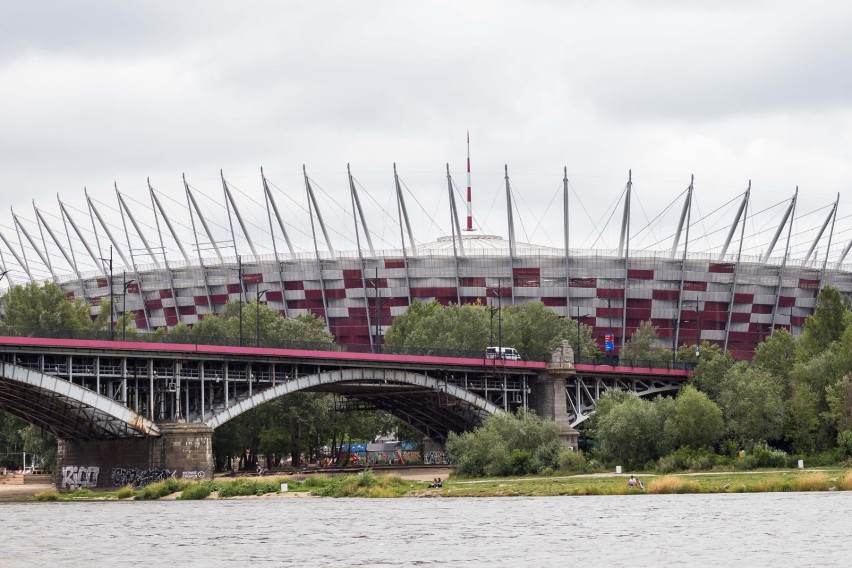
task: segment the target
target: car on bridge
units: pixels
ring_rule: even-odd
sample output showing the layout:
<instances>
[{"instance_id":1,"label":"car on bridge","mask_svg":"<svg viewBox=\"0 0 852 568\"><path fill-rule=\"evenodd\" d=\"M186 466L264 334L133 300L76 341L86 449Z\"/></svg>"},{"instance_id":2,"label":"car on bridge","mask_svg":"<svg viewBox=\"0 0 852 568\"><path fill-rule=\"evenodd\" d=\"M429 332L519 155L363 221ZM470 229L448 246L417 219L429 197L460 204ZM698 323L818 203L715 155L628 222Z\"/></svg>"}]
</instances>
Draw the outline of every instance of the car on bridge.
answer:
<instances>
[{"instance_id":1,"label":"car on bridge","mask_svg":"<svg viewBox=\"0 0 852 568\"><path fill-rule=\"evenodd\" d=\"M516 349L511 347L486 347L486 359L496 359L522 361L522 357Z\"/></svg>"}]
</instances>

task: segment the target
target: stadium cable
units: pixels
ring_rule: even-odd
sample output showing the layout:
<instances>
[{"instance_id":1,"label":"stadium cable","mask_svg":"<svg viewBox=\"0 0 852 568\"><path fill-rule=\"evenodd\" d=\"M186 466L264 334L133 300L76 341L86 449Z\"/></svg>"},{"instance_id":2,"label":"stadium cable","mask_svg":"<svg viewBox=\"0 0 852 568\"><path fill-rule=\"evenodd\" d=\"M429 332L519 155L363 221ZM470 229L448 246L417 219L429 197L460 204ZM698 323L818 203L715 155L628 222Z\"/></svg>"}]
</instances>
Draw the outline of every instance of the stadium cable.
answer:
<instances>
[{"instance_id":1,"label":"stadium cable","mask_svg":"<svg viewBox=\"0 0 852 568\"><path fill-rule=\"evenodd\" d=\"M546 207L544 213L540 217L538 222L533 231L531 239L534 239L536 234L541 226L544 218L549 211L552 205L562 188L561 183L557 188L552 197L550 201Z\"/></svg>"},{"instance_id":2,"label":"stadium cable","mask_svg":"<svg viewBox=\"0 0 852 568\"><path fill-rule=\"evenodd\" d=\"M611 220L618 208L618 206L626 196L627 187L626 183L617 200L612 204L612 210L609 215L609 216L592 244L589 248L593 250L599 240L600 240L604 230L608 227ZM601 221L599 221L594 225L592 230L595 231L599 226ZM585 239L581 246L585 249ZM603 246L608 246L605 241ZM603 214L606 215L606 209Z\"/></svg>"}]
</instances>

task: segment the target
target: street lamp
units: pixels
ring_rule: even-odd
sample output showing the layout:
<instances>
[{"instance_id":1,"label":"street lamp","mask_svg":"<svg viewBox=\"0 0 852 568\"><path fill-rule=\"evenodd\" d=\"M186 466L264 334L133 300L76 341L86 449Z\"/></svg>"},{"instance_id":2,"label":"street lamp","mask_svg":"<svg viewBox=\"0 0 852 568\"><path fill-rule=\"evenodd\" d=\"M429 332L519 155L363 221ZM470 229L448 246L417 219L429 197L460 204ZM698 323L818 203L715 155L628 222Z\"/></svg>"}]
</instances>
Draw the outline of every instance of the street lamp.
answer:
<instances>
[{"instance_id":1,"label":"street lamp","mask_svg":"<svg viewBox=\"0 0 852 568\"><path fill-rule=\"evenodd\" d=\"M109 263L109 280L110 302L110 324L109 337L112 342L114 339L114 308L113 273L113 248L111 244L109 259L103 258L99 259Z\"/></svg>"},{"instance_id":2,"label":"street lamp","mask_svg":"<svg viewBox=\"0 0 852 568\"><path fill-rule=\"evenodd\" d=\"M502 348L502 290L502 278L498 278L498 288L490 287L489 289L498 299L498 307L496 311L498 316L498 350L495 355L495 359L502 359L503 355ZM493 346L493 321L494 309L490 307L490 327L489 346Z\"/></svg>"},{"instance_id":3,"label":"street lamp","mask_svg":"<svg viewBox=\"0 0 852 568\"><path fill-rule=\"evenodd\" d=\"M375 322L375 350L377 354L381 354L381 337L380 328L381 306L381 292L379 287L378 266L375 269L375 277L372 282L376 297L375 302L374 318Z\"/></svg>"},{"instance_id":4,"label":"street lamp","mask_svg":"<svg viewBox=\"0 0 852 568\"><path fill-rule=\"evenodd\" d=\"M123 271L123 307L122 314L123 318L122 335L122 341L126 340L126 297L129 286L133 284L135 280L126 281L126 271Z\"/></svg>"},{"instance_id":5,"label":"street lamp","mask_svg":"<svg viewBox=\"0 0 852 568\"><path fill-rule=\"evenodd\" d=\"M265 295L270 289L259 290L259 285L256 289L256 347L259 347L259 304L261 297Z\"/></svg>"},{"instance_id":6,"label":"street lamp","mask_svg":"<svg viewBox=\"0 0 852 568\"><path fill-rule=\"evenodd\" d=\"M580 341L581 333L581 324L580 317L589 317L589 314L580 315L580 307L576 305L577 313L576 321L577 325L577 349L575 353L575 363L579 361L581 350L581 345Z\"/></svg>"},{"instance_id":7,"label":"street lamp","mask_svg":"<svg viewBox=\"0 0 852 568\"><path fill-rule=\"evenodd\" d=\"M237 273L240 287L239 308L239 346L243 346L243 296L244 292L243 285L243 272L241 260L241 256L237 255L238 268L236 269L228 267L228 269Z\"/></svg>"}]
</instances>

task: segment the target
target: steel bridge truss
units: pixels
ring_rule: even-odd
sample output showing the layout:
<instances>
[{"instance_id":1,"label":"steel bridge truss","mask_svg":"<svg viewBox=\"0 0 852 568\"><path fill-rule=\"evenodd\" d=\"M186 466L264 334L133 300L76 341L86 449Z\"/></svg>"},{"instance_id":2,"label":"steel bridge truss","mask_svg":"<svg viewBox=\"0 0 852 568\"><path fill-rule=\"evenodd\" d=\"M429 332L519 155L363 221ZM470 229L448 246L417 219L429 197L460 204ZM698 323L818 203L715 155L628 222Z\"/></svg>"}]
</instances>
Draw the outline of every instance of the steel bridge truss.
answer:
<instances>
[{"instance_id":1,"label":"steel bridge truss","mask_svg":"<svg viewBox=\"0 0 852 568\"><path fill-rule=\"evenodd\" d=\"M686 381L686 377L667 377L663 378L612 376L578 375L569 376L566 380L567 411L571 426L575 427L588 419L595 410L597 402L604 393L610 390L618 390L631 392L641 397L651 397L663 393L670 393L679 390Z\"/></svg>"},{"instance_id":2,"label":"steel bridge truss","mask_svg":"<svg viewBox=\"0 0 852 568\"><path fill-rule=\"evenodd\" d=\"M100 395L112 403L130 411L148 423L171 422L205 423L215 428L245 411L283 395L300 390L333 393L343 397L352 408L372 408L386 411L408 423L435 440L445 440L449 432L460 432L478 426L488 414L527 408L529 393L528 374L513 374L494 368L460 370L428 368L391 369L378 367L377 363L319 363L273 357L262 359L255 357L231 358L186 354L144 352L137 354L87 353L15 350L2 353L2 361L21 369L44 375L74 388L79 399L87 393ZM0 378L0 408L39 408L38 399L51 393L3 394L9 388ZM140 429L124 429L106 433L90 432L77 435L87 437L122 437L140 434ZM67 422L69 414L48 421L55 434L68 437L60 425ZM73 422L86 421L86 414L78 412ZM18 414L26 419L38 424L37 416ZM61 383L52 388L62 390Z\"/></svg>"}]
</instances>

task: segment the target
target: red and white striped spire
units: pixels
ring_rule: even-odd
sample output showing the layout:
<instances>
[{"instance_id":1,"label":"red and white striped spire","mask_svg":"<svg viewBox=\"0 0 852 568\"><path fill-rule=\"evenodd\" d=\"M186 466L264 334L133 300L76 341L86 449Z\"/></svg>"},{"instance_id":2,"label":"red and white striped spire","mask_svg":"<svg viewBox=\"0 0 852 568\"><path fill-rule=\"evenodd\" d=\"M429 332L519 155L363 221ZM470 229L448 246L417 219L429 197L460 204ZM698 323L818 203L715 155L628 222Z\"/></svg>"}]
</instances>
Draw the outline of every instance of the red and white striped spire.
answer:
<instances>
[{"instance_id":1,"label":"red and white striped spire","mask_svg":"<svg viewBox=\"0 0 852 568\"><path fill-rule=\"evenodd\" d=\"M470 144L469 129L467 132L467 224L466 231L473 231L472 210L471 174L470 163Z\"/></svg>"}]
</instances>

